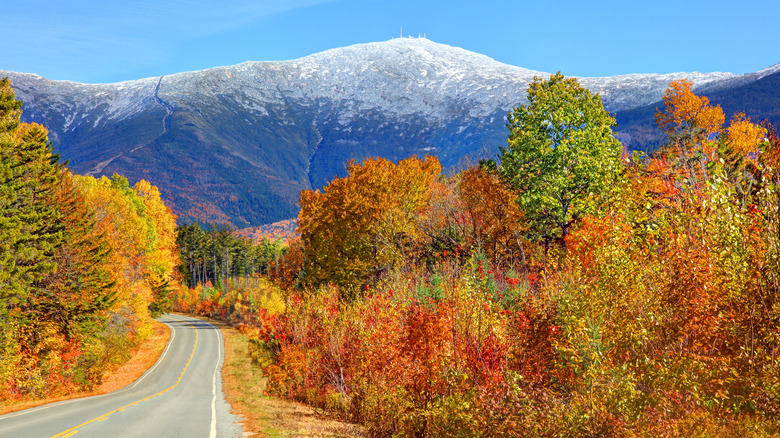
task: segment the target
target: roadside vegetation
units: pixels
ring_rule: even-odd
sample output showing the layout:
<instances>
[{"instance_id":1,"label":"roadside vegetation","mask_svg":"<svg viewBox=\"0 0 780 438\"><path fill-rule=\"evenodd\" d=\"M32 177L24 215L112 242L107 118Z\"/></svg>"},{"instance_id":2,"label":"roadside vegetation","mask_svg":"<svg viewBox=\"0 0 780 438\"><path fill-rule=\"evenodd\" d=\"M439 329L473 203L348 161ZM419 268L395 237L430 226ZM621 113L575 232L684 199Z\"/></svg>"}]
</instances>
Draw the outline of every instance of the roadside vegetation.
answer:
<instances>
[{"instance_id":1,"label":"roadside vegetation","mask_svg":"<svg viewBox=\"0 0 780 438\"><path fill-rule=\"evenodd\" d=\"M528 104L510 113L508 142L497 161L486 161L453 174L443 174L436 157L411 158L394 163L378 158L348 164L348 176L335 179L320 191L302 191L298 233L262 278L239 276L178 289L175 307L232 322L246 338L246 354L266 379L255 391L304 402L365 426L368 436L530 436L757 437L780 436L780 139L771 126L755 124L739 113L726 124L722 110L692 92L690 81L672 82L655 119L667 138L664 147L649 156L627 153L613 136L614 121L600 102L575 80L558 75L531 84Z\"/></svg>"},{"instance_id":2,"label":"roadside vegetation","mask_svg":"<svg viewBox=\"0 0 780 438\"><path fill-rule=\"evenodd\" d=\"M218 326L223 334L225 346L225 362L222 369L223 387L227 400L231 406L232 412L242 418L241 425L245 433L270 437L351 437L364 436L362 428L356 425L343 422L317 408L267 395L264 391L268 380L249 355L252 335L245 333L247 329L251 331L250 326L243 325L238 328L217 320L209 319L213 324Z\"/></svg>"},{"instance_id":3,"label":"roadside vegetation","mask_svg":"<svg viewBox=\"0 0 780 438\"><path fill-rule=\"evenodd\" d=\"M161 200L158 189L143 180L131 187L121 175L98 179L72 174L52 151L46 128L36 123L20 123L22 102L16 100L9 81L3 78L0 82L0 404L3 408L36 400L70 396L99 388L108 372L116 370L131 358L132 352L153 336L155 324L151 317L169 308L174 269L179 260L175 237L175 217ZM159 334L154 345L165 344Z\"/></svg>"}]
</instances>

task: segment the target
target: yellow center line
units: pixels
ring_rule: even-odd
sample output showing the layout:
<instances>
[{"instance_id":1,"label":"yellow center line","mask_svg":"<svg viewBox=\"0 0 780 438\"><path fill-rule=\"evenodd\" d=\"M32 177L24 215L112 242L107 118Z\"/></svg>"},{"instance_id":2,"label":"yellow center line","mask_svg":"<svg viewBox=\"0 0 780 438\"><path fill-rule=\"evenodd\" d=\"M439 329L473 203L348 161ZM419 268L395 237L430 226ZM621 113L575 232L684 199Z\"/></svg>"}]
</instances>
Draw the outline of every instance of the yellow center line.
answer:
<instances>
[{"instance_id":1,"label":"yellow center line","mask_svg":"<svg viewBox=\"0 0 780 438\"><path fill-rule=\"evenodd\" d=\"M171 386L159 392L120 407L100 416L80 424L51 437L52 438L68 438L78 433L78 429L91 423L101 421L107 420L110 415L118 411L122 411L131 406L136 406L141 402L154 398L173 389L179 384L187 370L193 358L198 342L198 333L197 329L194 325L187 321L175 318L165 317L172 320L183 322L195 328L195 342L189 358L176 382Z\"/></svg>"}]
</instances>

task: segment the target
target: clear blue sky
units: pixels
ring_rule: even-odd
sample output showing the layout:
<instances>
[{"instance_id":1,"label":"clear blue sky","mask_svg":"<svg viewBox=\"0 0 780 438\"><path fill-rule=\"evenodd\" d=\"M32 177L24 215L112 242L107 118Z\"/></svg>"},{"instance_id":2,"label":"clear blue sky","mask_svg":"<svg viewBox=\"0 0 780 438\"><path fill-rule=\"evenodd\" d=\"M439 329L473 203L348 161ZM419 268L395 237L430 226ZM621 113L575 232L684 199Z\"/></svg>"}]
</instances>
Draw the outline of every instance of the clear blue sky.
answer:
<instances>
[{"instance_id":1,"label":"clear blue sky","mask_svg":"<svg viewBox=\"0 0 780 438\"><path fill-rule=\"evenodd\" d=\"M425 35L434 41L481 53L502 62L531 69L577 76L609 76L618 74L690 71L750 73L780 62L780 0L557 0L516 1L470 0L108 0L3 0L0 4L0 21L4 43L0 52L0 69L38 74L53 79L64 79L82 82L113 82L253 61L294 59L327 49L398 37L402 27L404 36Z\"/></svg>"}]
</instances>

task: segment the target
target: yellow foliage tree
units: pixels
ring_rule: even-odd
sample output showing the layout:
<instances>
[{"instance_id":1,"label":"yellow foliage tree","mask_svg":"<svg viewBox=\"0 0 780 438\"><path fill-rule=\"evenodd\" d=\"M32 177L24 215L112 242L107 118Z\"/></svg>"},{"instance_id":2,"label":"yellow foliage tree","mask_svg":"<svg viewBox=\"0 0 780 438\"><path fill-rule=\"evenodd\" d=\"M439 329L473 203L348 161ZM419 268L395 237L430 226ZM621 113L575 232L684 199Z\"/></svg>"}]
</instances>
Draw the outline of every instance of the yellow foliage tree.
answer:
<instances>
[{"instance_id":1,"label":"yellow foliage tree","mask_svg":"<svg viewBox=\"0 0 780 438\"><path fill-rule=\"evenodd\" d=\"M97 226L105 236L111 251L109 269L117 288L117 299L111 311L125 321L134 334L142 339L151 331L148 306L158 300L156 294L163 286L166 290L173 277L173 268L178 262L174 233L175 217L162 202L157 188L143 180L130 189L127 179L118 175L108 178L76 177L86 199L94 208Z\"/></svg>"},{"instance_id":2,"label":"yellow foliage tree","mask_svg":"<svg viewBox=\"0 0 780 438\"><path fill-rule=\"evenodd\" d=\"M733 116L727 129L727 143L734 152L743 157L750 157L754 159L766 135L766 131L763 127L753 124L747 116L743 113L738 113Z\"/></svg>"},{"instance_id":3,"label":"yellow foliage tree","mask_svg":"<svg viewBox=\"0 0 780 438\"><path fill-rule=\"evenodd\" d=\"M172 304L170 296L174 280L173 276L174 268L180 263L178 246L176 240L176 217L168 206L163 203L160 194L159 189L145 180L140 180L132 189L142 201L145 207L145 214L151 221L152 232L149 237L153 242L149 251L146 255L147 281L153 292L153 314L170 310Z\"/></svg>"},{"instance_id":4,"label":"yellow foliage tree","mask_svg":"<svg viewBox=\"0 0 780 438\"><path fill-rule=\"evenodd\" d=\"M382 158L368 159L361 164L350 161L347 168L349 176L335 179L321 191L302 191L300 199L299 227L304 254L304 283L308 285L331 283L339 285L344 296L354 296L361 287L369 282L371 276L378 273L400 258L407 243L417 237L416 216L428 203L432 183L441 172L441 166L436 158L428 157L424 161L414 157L395 164Z\"/></svg>"}]
</instances>

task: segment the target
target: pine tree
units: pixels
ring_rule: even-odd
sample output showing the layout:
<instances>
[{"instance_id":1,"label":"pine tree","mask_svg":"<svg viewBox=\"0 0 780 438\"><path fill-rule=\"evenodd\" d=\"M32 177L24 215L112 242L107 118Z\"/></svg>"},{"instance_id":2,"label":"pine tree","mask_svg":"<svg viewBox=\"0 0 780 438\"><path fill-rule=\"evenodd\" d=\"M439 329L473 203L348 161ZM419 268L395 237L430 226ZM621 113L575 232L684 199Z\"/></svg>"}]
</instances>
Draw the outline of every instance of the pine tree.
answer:
<instances>
[{"instance_id":1,"label":"pine tree","mask_svg":"<svg viewBox=\"0 0 780 438\"><path fill-rule=\"evenodd\" d=\"M52 152L46 128L36 123L21 123L21 102L15 100L10 82L7 78L0 81L0 303L0 313L4 313L4 308L18 308L22 313L24 320L34 320L39 313L33 298L36 289L45 276L57 268L51 257L63 239L58 209L50 202L59 180L60 168L57 157Z\"/></svg>"},{"instance_id":2,"label":"pine tree","mask_svg":"<svg viewBox=\"0 0 780 438\"><path fill-rule=\"evenodd\" d=\"M111 249L106 237L96 226L95 213L77 186L72 176L67 170L63 169L59 185L52 201L59 209L63 231L62 243L53 254L53 259L57 264L57 270L49 274L40 284L39 290L46 292L36 297L36 303L44 318L55 322L63 334L70 337L80 332L84 333L94 327L102 311L109 308L114 301L116 294L115 285L107 265Z\"/></svg>"}]
</instances>

